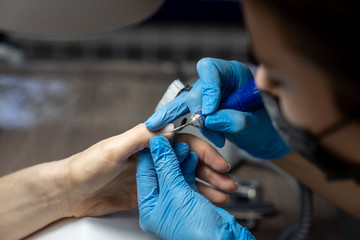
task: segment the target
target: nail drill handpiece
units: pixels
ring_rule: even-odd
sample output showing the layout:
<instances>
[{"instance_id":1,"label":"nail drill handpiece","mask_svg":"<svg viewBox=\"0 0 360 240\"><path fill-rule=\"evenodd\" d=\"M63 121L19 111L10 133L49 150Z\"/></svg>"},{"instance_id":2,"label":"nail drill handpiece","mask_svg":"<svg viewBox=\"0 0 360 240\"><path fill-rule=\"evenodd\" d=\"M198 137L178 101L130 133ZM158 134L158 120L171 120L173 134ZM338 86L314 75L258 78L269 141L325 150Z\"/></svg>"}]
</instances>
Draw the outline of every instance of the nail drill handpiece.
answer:
<instances>
[{"instance_id":1,"label":"nail drill handpiece","mask_svg":"<svg viewBox=\"0 0 360 240\"><path fill-rule=\"evenodd\" d=\"M263 107L262 99L260 92L256 86L254 80L249 80L251 81L246 82L242 87L223 99L222 99L218 109L231 109L246 112L253 112ZM202 114L201 109L191 115L190 119L187 123L179 126L172 131L177 132L190 125L199 128L203 128L205 122L206 116Z\"/></svg>"}]
</instances>

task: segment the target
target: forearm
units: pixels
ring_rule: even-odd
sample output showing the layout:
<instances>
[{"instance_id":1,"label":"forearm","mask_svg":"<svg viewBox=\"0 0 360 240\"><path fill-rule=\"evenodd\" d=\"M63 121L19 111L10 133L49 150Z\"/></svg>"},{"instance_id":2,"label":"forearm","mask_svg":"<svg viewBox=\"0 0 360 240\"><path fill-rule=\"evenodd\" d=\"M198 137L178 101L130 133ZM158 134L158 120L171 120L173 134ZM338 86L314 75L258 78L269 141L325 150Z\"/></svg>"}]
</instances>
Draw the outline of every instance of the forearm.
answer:
<instances>
[{"instance_id":1,"label":"forearm","mask_svg":"<svg viewBox=\"0 0 360 240\"><path fill-rule=\"evenodd\" d=\"M42 164L27 168L6 176L0 178L0 233L1 239L20 239L38 230L52 222L64 217L67 215L67 201L65 196L66 186L60 169L63 169L64 161L59 161Z\"/></svg>"},{"instance_id":2,"label":"forearm","mask_svg":"<svg viewBox=\"0 0 360 240\"><path fill-rule=\"evenodd\" d=\"M346 180L328 181L324 173L297 153L293 151L284 158L273 160L274 163L291 174L300 182L311 189L316 193L333 204L355 217L360 218L360 185L356 184L354 180Z\"/></svg>"}]
</instances>

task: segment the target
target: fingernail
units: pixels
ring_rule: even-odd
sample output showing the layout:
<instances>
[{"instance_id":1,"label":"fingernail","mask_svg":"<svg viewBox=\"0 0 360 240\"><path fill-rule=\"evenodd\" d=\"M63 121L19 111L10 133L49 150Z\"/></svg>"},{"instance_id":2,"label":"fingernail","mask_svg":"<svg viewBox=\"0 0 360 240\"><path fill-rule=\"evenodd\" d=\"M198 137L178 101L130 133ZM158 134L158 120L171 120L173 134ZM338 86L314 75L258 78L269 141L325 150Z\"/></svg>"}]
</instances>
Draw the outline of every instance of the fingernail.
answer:
<instances>
[{"instance_id":1,"label":"fingernail","mask_svg":"<svg viewBox=\"0 0 360 240\"><path fill-rule=\"evenodd\" d=\"M227 172L229 172L231 169L231 165L228 163L227 162L228 166Z\"/></svg>"}]
</instances>

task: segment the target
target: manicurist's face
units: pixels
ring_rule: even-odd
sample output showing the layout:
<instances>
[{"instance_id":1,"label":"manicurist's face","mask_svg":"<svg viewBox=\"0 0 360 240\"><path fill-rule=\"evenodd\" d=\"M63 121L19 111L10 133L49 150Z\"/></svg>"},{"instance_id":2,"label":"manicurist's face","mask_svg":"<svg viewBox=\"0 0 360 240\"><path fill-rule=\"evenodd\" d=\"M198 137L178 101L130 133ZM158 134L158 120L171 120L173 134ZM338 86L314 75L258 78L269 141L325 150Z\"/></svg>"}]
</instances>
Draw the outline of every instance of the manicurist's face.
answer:
<instances>
[{"instance_id":1,"label":"manicurist's face","mask_svg":"<svg viewBox=\"0 0 360 240\"><path fill-rule=\"evenodd\" d=\"M325 75L317 67L295 52L290 49L285 43L279 31L276 19L272 16L270 11L262 7L257 6L250 0L243 0L243 7L251 42L252 50L255 56L260 63L255 79L259 89L266 91L275 96L279 99L281 109L286 119L293 125L300 128L305 129L314 134L318 133L337 122L341 117L335 106L334 99L331 92Z\"/></svg>"}]
</instances>

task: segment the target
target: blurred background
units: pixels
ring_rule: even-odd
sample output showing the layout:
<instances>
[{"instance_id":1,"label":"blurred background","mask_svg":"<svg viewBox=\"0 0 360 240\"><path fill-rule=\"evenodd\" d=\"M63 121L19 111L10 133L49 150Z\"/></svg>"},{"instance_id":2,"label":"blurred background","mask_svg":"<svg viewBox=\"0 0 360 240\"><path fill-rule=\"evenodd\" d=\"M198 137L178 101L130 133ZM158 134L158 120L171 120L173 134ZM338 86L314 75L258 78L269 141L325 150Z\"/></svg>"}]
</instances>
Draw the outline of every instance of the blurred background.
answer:
<instances>
[{"instance_id":1,"label":"blurred background","mask_svg":"<svg viewBox=\"0 0 360 240\"><path fill-rule=\"evenodd\" d=\"M242 17L240 6L238 0L167 0L160 10L143 22L114 31L89 38L73 40L59 39L47 41L0 33L0 176L34 164L65 158L85 149L100 140L120 133L144 121L152 114L157 103L170 83L176 79L191 83L197 80L196 62L203 57L212 57L249 62L248 40ZM252 232L257 239L277 239L283 231L299 219L299 200L286 179L277 174L262 167L246 164L234 170L233 174L242 178L255 180L261 189L262 201L270 203L274 211L253 224ZM338 211L326 201L314 195L314 222L309 239L345 239ZM227 159L234 162L239 159Z\"/></svg>"}]
</instances>

